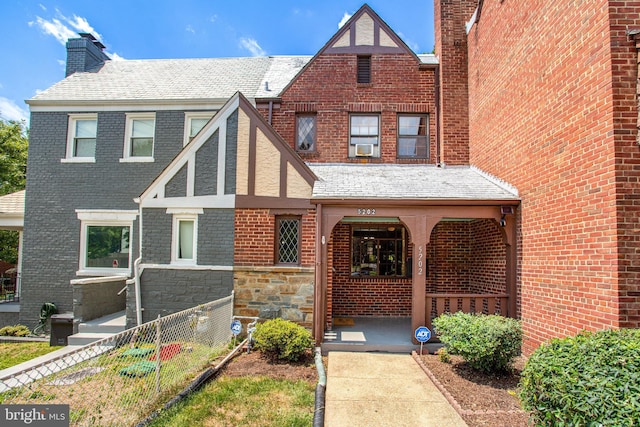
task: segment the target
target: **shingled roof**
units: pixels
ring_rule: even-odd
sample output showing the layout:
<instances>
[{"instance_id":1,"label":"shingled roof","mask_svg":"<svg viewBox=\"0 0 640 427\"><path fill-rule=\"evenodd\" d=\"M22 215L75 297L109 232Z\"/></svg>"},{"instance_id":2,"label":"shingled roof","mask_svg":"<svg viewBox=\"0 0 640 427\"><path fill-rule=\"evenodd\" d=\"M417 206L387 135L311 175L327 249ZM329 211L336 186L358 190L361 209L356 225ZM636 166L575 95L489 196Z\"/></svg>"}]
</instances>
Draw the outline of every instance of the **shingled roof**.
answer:
<instances>
[{"instance_id":1,"label":"shingled roof","mask_svg":"<svg viewBox=\"0 0 640 427\"><path fill-rule=\"evenodd\" d=\"M22 229L24 220L25 192L24 190L1 196L0 197L0 229L17 230Z\"/></svg>"},{"instance_id":2,"label":"shingled roof","mask_svg":"<svg viewBox=\"0 0 640 427\"><path fill-rule=\"evenodd\" d=\"M98 72L79 72L73 74L27 101L29 105L70 104L81 102L139 101L196 100L221 100L225 101L239 91L249 98L278 96L281 91L309 60L310 56L271 56L263 57L187 59L107 61Z\"/></svg>"},{"instance_id":3,"label":"shingled roof","mask_svg":"<svg viewBox=\"0 0 640 427\"><path fill-rule=\"evenodd\" d=\"M313 188L312 200L381 200L398 199L407 200L470 201L519 201L517 191L509 185L494 178L474 167L464 166L454 166L440 167L429 165L409 165L387 164L382 165L360 164L325 164L311 163L310 168L319 178Z\"/></svg>"}]
</instances>

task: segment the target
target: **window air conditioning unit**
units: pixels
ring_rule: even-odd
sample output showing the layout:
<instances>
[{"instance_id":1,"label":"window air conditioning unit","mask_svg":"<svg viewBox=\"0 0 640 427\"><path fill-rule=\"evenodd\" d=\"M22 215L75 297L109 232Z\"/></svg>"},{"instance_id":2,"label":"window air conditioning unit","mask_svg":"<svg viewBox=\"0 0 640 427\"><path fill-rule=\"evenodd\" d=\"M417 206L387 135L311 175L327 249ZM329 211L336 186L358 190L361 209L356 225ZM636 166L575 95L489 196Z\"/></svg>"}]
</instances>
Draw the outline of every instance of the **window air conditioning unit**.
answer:
<instances>
[{"instance_id":1,"label":"window air conditioning unit","mask_svg":"<svg viewBox=\"0 0 640 427\"><path fill-rule=\"evenodd\" d=\"M355 147L355 155L359 157L361 156L364 157L369 157L373 155L373 144L356 144Z\"/></svg>"}]
</instances>

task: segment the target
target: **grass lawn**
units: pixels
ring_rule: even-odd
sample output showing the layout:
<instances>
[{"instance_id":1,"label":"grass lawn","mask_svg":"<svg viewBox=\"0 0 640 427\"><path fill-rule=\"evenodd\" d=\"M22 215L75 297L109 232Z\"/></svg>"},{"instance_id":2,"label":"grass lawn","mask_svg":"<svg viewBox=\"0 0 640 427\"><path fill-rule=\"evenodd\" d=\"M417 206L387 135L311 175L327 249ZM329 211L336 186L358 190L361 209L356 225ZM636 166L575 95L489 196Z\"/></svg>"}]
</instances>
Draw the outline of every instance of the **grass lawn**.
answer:
<instances>
[{"instance_id":1,"label":"grass lawn","mask_svg":"<svg viewBox=\"0 0 640 427\"><path fill-rule=\"evenodd\" d=\"M10 343L0 343L0 369L5 369L48 353L61 348L62 347L51 347L48 342L12 342Z\"/></svg>"},{"instance_id":2,"label":"grass lawn","mask_svg":"<svg viewBox=\"0 0 640 427\"><path fill-rule=\"evenodd\" d=\"M149 427L176 426L219 426L240 425L250 427L295 427L310 426L313 420L315 388L312 384L302 380L295 381L274 379L265 377L228 377L222 376L208 384L201 390L174 407L163 413L151 423Z\"/></svg>"}]
</instances>

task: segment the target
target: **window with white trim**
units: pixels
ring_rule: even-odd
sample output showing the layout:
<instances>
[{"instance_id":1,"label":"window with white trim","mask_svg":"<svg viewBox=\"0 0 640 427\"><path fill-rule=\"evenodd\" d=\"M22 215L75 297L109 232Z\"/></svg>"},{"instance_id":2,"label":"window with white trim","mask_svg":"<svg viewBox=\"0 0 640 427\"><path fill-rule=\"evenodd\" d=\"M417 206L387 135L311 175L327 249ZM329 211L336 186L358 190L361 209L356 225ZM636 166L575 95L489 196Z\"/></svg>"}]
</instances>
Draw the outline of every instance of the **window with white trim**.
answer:
<instances>
[{"instance_id":1,"label":"window with white trim","mask_svg":"<svg viewBox=\"0 0 640 427\"><path fill-rule=\"evenodd\" d=\"M349 157L380 157L380 146L379 142L380 138L379 115L372 115L354 114L350 116L350 122L349 127L350 131L349 142Z\"/></svg>"},{"instance_id":2,"label":"window with white trim","mask_svg":"<svg viewBox=\"0 0 640 427\"><path fill-rule=\"evenodd\" d=\"M188 111L185 115L185 135L183 145L187 144L197 135L213 116L215 114L212 112L196 112L190 113Z\"/></svg>"},{"instance_id":3,"label":"window with white trim","mask_svg":"<svg viewBox=\"0 0 640 427\"><path fill-rule=\"evenodd\" d=\"M128 275L131 271L131 244L133 221L137 215L137 211L100 211L76 210L78 217L81 221L79 265L78 275Z\"/></svg>"},{"instance_id":4,"label":"window with white trim","mask_svg":"<svg viewBox=\"0 0 640 427\"><path fill-rule=\"evenodd\" d=\"M97 135L97 114L70 114L68 121L67 144L66 157L62 162L95 162L95 155Z\"/></svg>"},{"instance_id":5,"label":"window with white trim","mask_svg":"<svg viewBox=\"0 0 640 427\"><path fill-rule=\"evenodd\" d=\"M153 161L155 132L155 113L137 114L127 114L123 157L120 161Z\"/></svg>"},{"instance_id":6,"label":"window with white trim","mask_svg":"<svg viewBox=\"0 0 640 427\"><path fill-rule=\"evenodd\" d=\"M203 213L203 209L167 209L167 213L173 215L171 257L171 262L178 264L197 264L198 228L198 215Z\"/></svg>"}]
</instances>

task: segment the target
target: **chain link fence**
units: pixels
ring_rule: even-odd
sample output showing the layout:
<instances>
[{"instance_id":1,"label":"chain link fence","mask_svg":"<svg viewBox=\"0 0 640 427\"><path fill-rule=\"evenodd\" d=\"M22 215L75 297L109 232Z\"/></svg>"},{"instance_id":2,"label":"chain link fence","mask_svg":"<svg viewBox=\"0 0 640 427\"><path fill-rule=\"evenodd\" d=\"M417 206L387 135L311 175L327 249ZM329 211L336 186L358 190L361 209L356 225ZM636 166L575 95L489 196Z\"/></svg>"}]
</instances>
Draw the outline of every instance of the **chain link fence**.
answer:
<instances>
[{"instance_id":1,"label":"chain link fence","mask_svg":"<svg viewBox=\"0 0 640 427\"><path fill-rule=\"evenodd\" d=\"M68 404L70 408L70 426L119 426L134 425L179 392L216 358L229 353L228 346L232 335L230 328L233 312L233 295L225 298L161 318L80 348L5 379L0 379L0 404Z\"/></svg>"}]
</instances>

